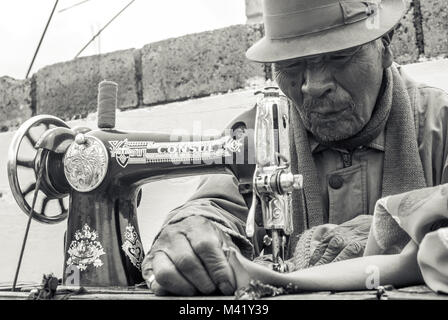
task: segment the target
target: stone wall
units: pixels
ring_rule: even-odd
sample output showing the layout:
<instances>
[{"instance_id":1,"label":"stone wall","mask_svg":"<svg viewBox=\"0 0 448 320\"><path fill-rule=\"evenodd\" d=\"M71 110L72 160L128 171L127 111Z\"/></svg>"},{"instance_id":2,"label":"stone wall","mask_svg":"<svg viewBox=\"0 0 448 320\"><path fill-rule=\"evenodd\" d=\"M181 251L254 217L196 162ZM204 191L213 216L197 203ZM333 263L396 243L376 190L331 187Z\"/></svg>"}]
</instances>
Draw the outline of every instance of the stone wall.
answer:
<instances>
[{"instance_id":1,"label":"stone wall","mask_svg":"<svg viewBox=\"0 0 448 320\"><path fill-rule=\"evenodd\" d=\"M447 56L448 48L448 8L446 0L421 0L421 12L424 41L424 53L428 56Z\"/></svg>"},{"instance_id":2,"label":"stone wall","mask_svg":"<svg viewBox=\"0 0 448 320\"><path fill-rule=\"evenodd\" d=\"M210 95L210 93L217 93L246 87L253 78L265 78L263 65L246 61L245 52L253 42L262 37L262 32L259 26L245 25L238 25L229 28L189 35L146 45L142 50L142 78L143 104L148 105Z\"/></svg>"},{"instance_id":3,"label":"stone wall","mask_svg":"<svg viewBox=\"0 0 448 320\"><path fill-rule=\"evenodd\" d=\"M396 62L401 64L405 64L415 62L419 58L420 54L420 50L417 44L417 33L415 27L415 17L416 11L413 4L413 0L406 0L408 8L407 12L400 22L400 24L395 31L392 41L392 49Z\"/></svg>"},{"instance_id":4,"label":"stone wall","mask_svg":"<svg viewBox=\"0 0 448 320\"><path fill-rule=\"evenodd\" d=\"M7 77L0 77L0 130L5 131L15 128L34 114L52 114L66 120L84 116L96 110L98 82L105 79L119 83L118 102L119 108L126 109L194 98L244 88L252 84L261 82L271 77L270 65L264 65L248 62L243 54L252 44L263 36L263 25L258 23L249 23L170 39L149 44L140 49L132 49L114 52L108 54L85 57L66 62L51 65L41 69L28 80L18 80ZM408 5L408 11L394 34L393 49L397 62L404 64L415 62L422 58L448 57L448 10L444 1L430 0L405 0ZM261 0L246 0L248 17L260 17L257 7L261 10Z\"/></svg>"},{"instance_id":5,"label":"stone wall","mask_svg":"<svg viewBox=\"0 0 448 320\"><path fill-rule=\"evenodd\" d=\"M132 49L81 58L44 67L27 80L18 80L7 77L0 77L0 130L5 131L15 128L33 115L42 114L51 114L66 120L86 117L88 113L96 112L98 83L103 80L118 82L118 107L122 110L221 93L243 88L266 79L264 65L248 62L245 58L245 52L252 44L263 36L263 25L236 25L230 27L166 40L149 44L140 49Z\"/></svg>"},{"instance_id":6,"label":"stone wall","mask_svg":"<svg viewBox=\"0 0 448 320\"><path fill-rule=\"evenodd\" d=\"M29 118L32 114L32 80L17 80L7 76L0 78L0 131L2 132L18 126Z\"/></svg>"},{"instance_id":7,"label":"stone wall","mask_svg":"<svg viewBox=\"0 0 448 320\"><path fill-rule=\"evenodd\" d=\"M134 107L139 105L138 96L138 87L135 74L136 65L134 57L136 50L131 49L129 50L119 51L107 54L88 57L84 57L63 63L60 63L45 67L37 72L36 77L36 114L49 114L57 116L64 119L68 119L74 117L85 117L88 113L95 112L97 107L97 95L99 82L105 79L114 81L118 83L119 92L118 97L118 105L122 108Z\"/></svg>"}]
</instances>

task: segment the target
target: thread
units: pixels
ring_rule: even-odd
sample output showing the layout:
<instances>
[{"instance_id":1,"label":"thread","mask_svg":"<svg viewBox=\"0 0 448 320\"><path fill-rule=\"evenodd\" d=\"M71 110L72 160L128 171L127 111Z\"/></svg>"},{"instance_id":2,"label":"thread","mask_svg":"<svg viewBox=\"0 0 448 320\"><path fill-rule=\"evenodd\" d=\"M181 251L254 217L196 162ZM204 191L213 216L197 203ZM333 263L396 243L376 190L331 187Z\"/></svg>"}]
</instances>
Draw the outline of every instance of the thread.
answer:
<instances>
[{"instance_id":1,"label":"thread","mask_svg":"<svg viewBox=\"0 0 448 320\"><path fill-rule=\"evenodd\" d=\"M118 84L114 82L104 80L99 83L98 90L98 128L103 129L115 128L116 109L117 105L117 100Z\"/></svg>"}]
</instances>

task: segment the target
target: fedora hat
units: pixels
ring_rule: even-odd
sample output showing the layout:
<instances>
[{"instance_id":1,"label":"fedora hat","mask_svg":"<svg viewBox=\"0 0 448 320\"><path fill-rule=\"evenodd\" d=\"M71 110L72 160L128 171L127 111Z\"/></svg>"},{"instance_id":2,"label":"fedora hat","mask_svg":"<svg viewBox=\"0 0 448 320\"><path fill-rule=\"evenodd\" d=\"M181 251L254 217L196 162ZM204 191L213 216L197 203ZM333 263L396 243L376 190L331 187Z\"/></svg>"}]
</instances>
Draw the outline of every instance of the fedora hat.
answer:
<instances>
[{"instance_id":1,"label":"fedora hat","mask_svg":"<svg viewBox=\"0 0 448 320\"><path fill-rule=\"evenodd\" d=\"M246 57L250 60L258 62L273 62L343 50L365 44L381 37L393 29L404 15L407 8L403 0L268 0L262 0L265 36L247 50Z\"/></svg>"}]
</instances>

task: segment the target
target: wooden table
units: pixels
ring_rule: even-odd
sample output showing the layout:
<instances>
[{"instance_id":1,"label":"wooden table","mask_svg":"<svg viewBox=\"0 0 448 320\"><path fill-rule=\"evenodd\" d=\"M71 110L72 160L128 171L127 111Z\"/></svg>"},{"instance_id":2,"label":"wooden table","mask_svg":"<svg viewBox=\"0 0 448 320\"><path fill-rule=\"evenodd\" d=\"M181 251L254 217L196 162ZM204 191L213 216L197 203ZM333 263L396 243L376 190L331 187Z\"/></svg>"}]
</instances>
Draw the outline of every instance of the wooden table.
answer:
<instances>
[{"instance_id":1,"label":"wooden table","mask_svg":"<svg viewBox=\"0 0 448 320\"><path fill-rule=\"evenodd\" d=\"M263 299L274 300L448 300L448 295L435 293L425 286L415 286L399 289L389 289L379 292L376 290L366 291L332 292L329 291L286 295L277 296ZM191 300L234 300L234 296L209 296L187 297L164 297L156 296L147 289L125 288L88 288L86 293L67 296L68 300L182 300L186 301ZM8 291L6 287L0 288L0 299L15 300L27 299L31 290L40 287L38 286L25 285L18 291L14 292ZM67 293L67 287L58 286L57 299L64 297Z\"/></svg>"}]
</instances>

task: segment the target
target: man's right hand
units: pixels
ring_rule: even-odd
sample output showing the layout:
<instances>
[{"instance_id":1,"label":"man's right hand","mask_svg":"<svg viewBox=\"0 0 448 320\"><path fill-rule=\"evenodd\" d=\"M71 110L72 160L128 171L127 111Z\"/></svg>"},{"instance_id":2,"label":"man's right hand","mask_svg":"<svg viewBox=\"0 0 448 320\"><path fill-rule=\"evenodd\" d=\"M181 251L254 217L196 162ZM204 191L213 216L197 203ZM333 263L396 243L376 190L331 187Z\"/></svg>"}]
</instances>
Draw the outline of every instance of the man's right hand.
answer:
<instances>
[{"instance_id":1,"label":"man's right hand","mask_svg":"<svg viewBox=\"0 0 448 320\"><path fill-rule=\"evenodd\" d=\"M199 216L191 216L173 224L166 225L162 230L147 256L145 258L142 267L143 276L151 290L158 295L166 295L171 294L176 295L189 296L201 294L206 295L219 292L225 295L233 295L236 288L235 277L223 248L228 247L235 247L229 236L222 231L206 218Z\"/></svg>"}]
</instances>

